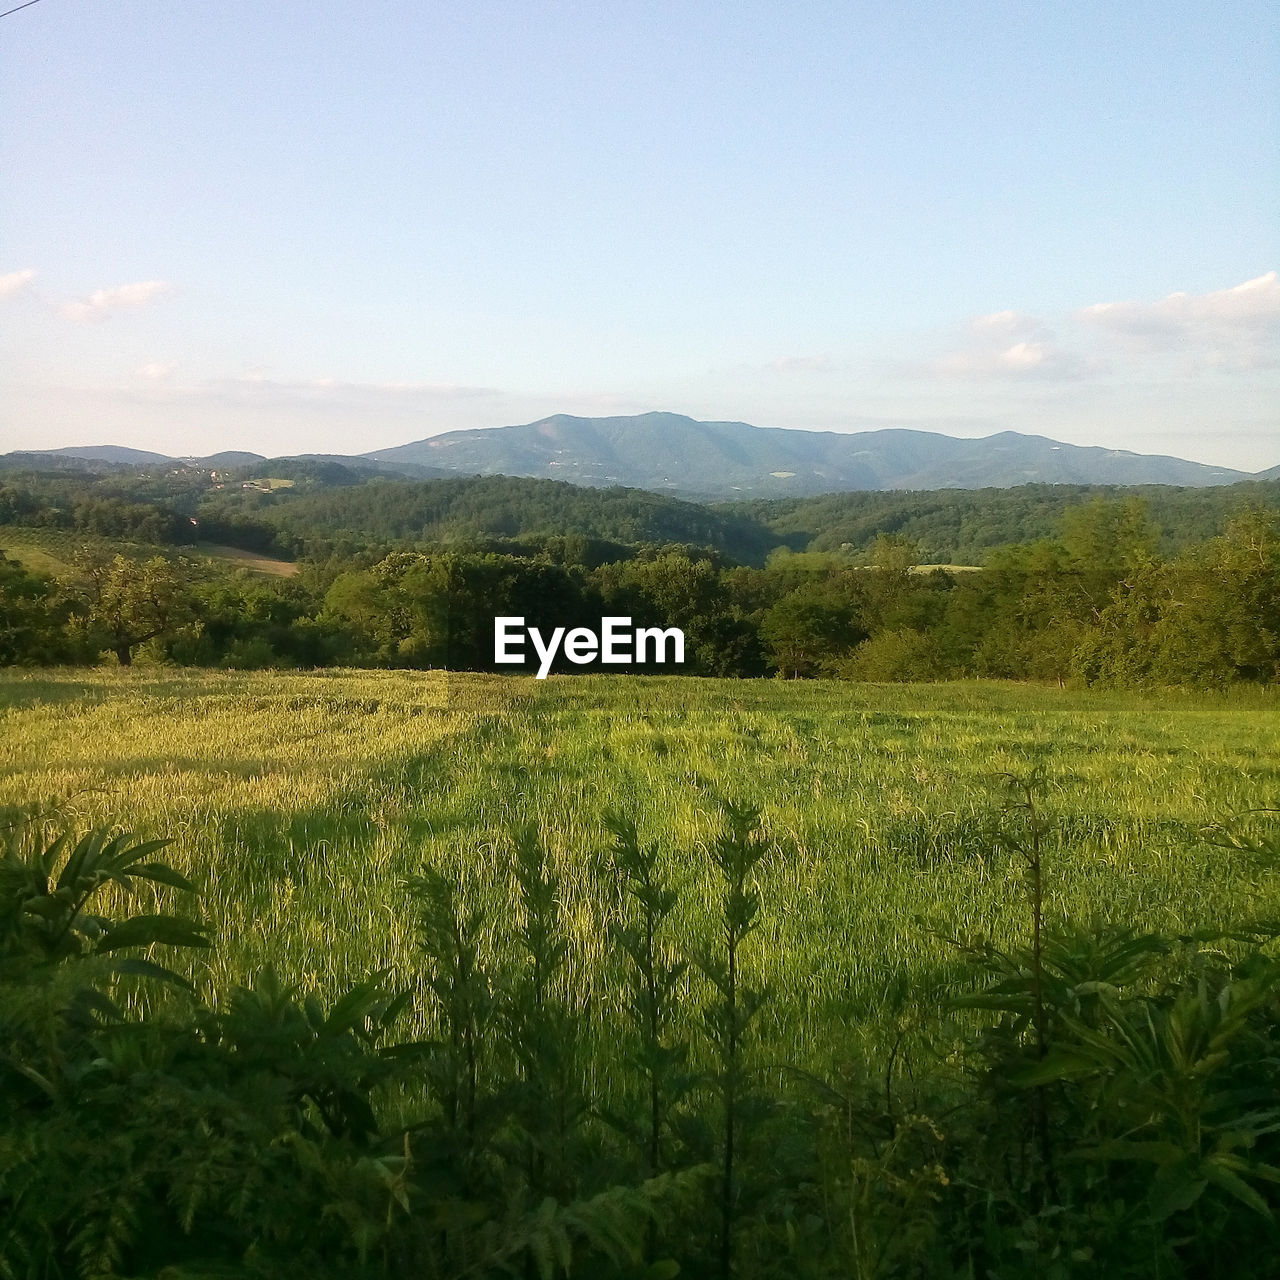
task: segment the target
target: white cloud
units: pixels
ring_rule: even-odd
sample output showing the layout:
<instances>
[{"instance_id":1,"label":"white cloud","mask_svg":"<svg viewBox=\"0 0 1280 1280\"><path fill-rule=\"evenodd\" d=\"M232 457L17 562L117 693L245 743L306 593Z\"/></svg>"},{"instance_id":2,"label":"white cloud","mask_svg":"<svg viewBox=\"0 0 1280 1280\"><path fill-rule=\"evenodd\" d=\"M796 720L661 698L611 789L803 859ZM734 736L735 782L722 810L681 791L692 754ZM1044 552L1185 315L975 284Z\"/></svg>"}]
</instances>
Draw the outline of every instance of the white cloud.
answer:
<instances>
[{"instance_id":1,"label":"white cloud","mask_svg":"<svg viewBox=\"0 0 1280 1280\"><path fill-rule=\"evenodd\" d=\"M952 337L953 349L927 366L931 374L952 377L1000 379L1033 377L1042 378L1075 379L1092 369L1092 365L1058 342L1055 332L1038 316L1007 310L970 318Z\"/></svg>"},{"instance_id":2,"label":"white cloud","mask_svg":"<svg viewBox=\"0 0 1280 1280\"><path fill-rule=\"evenodd\" d=\"M1021 341L992 349L976 348L953 352L941 358L933 366L936 372L953 376L996 376L1035 373L1065 374L1069 372L1070 359L1047 341Z\"/></svg>"},{"instance_id":3,"label":"white cloud","mask_svg":"<svg viewBox=\"0 0 1280 1280\"><path fill-rule=\"evenodd\" d=\"M1058 342L1055 332L1038 316L1014 310L1004 310L969 318L950 334L952 350L924 366L930 374L953 378L1015 379L1029 377L1075 379L1087 370L1088 364Z\"/></svg>"},{"instance_id":4,"label":"white cloud","mask_svg":"<svg viewBox=\"0 0 1280 1280\"><path fill-rule=\"evenodd\" d=\"M1043 322L1039 317L1025 313L1012 310L1005 310L972 318L969 323L970 329L979 334L999 334L1011 336L1016 335L1028 337L1046 334Z\"/></svg>"},{"instance_id":5,"label":"white cloud","mask_svg":"<svg viewBox=\"0 0 1280 1280\"><path fill-rule=\"evenodd\" d=\"M170 282L154 280L126 284L111 289L97 290L87 298L66 303L59 309L66 318L79 322L95 321L104 318L115 311L123 309L136 309L162 298L172 292L173 287Z\"/></svg>"},{"instance_id":6,"label":"white cloud","mask_svg":"<svg viewBox=\"0 0 1280 1280\"><path fill-rule=\"evenodd\" d=\"M7 297L15 295L25 289L37 275L36 271L30 268L0 275L0 297Z\"/></svg>"},{"instance_id":7,"label":"white cloud","mask_svg":"<svg viewBox=\"0 0 1280 1280\"><path fill-rule=\"evenodd\" d=\"M1017 370L1031 369L1043 366L1053 353L1050 347L1044 342L1024 342L1016 343L1000 353L997 358L999 364L1007 368Z\"/></svg>"},{"instance_id":8,"label":"white cloud","mask_svg":"<svg viewBox=\"0 0 1280 1280\"><path fill-rule=\"evenodd\" d=\"M138 376L151 381L160 381L166 379L176 367L177 361L163 362L153 361L142 365L137 371Z\"/></svg>"},{"instance_id":9,"label":"white cloud","mask_svg":"<svg viewBox=\"0 0 1280 1280\"><path fill-rule=\"evenodd\" d=\"M1053 329L1042 318L1010 309L973 317L953 329L944 355L922 365L933 376L991 379L1028 378L1078 381L1144 362L1162 361L1162 367L1152 369L1152 376L1169 377L1168 360L1175 360L1185 377L1209 370L1261 369L1280 365L1280 275L1273 271L1241 284L1202 294L1175 292L1156 302L1119 301L1095 304L1055 319Z\"/></svg>"},{"instance_id":10,"label":"white cloud","mask_svg":"<svg viewBox=\"0 0 1280 1280\"><path fill-rule=\"evenodd\" d=\"M1280 277L1275 270L1233 287L1198 295L1176 292L1155 303L1123 302L1100 303L1083 308L1079 316L1087 322L1126 332L1149 334L1179 334L1191 329L1210 327L1253 330L1280 326Z\"/></svg>"},{"instance_id":11,"label":"white cloud","mask_svg":"<svg viewBox=\"0 0 1280 1280\"><path fill-rule=\"evenodd\" d=\"M1156 302L1119 301L1094 304L1078 312L1079 321L1118 340L1131 351L1177 353L1199 364L1214 367L1244 367L1274 364L1280 356L1280 279L1275 270L1238 285L1198 295L1178 291Z\"/></svg>"}]
</instances>

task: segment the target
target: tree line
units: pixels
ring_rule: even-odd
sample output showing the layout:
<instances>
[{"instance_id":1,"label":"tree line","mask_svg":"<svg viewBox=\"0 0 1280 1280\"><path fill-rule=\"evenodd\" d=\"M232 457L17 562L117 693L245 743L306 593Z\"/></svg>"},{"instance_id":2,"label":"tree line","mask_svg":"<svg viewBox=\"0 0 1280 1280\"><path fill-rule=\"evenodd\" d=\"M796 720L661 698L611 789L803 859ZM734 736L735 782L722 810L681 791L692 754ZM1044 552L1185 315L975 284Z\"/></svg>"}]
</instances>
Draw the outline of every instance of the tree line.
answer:
<instances>
[{"instance_id":1,"label":"tree line","mask_svg":"<svg viewBox=\"0 0 1280 1280\"><path fill-rule=\"evenodd\" d=\"M297 578L273 580L216 568L174 555L88 555L62 580L0 560L0 663L13 664L148 659L203 666L308 668L335 665L493 671L493 619L521 615L545 633L557 626L597 628L604 615L630 616L637 626L681 627L686 636L687 674L728 677L832 677L879 681L990 677L1108 684L1221 686L1237 681L1271 682L1280 674L1280 513L1258 510L1235 517L1222 534L1168 556L1141 500L1095 501L1065 511L1056 537L1003 548L978 572L947 571L916 565L916 549L902 536L881 534L865 561L829 552L777 553L762 568L729 564L711 549L672 545L621 548L580 536L548 536L505 550L369 550L304 560ZM562 660L556 671L584 670Z\"/></svg>"}]
</instances>

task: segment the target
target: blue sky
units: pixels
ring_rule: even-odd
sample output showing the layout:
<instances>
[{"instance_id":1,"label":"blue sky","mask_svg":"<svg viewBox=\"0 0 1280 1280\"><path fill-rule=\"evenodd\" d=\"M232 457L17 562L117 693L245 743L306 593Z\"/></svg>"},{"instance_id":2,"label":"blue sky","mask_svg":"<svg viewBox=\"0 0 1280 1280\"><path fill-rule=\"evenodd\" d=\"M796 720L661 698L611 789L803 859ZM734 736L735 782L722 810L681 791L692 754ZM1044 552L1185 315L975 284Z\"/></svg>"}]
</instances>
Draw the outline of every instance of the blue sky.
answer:
<instances>
[{"instance_id":1,"label":"blue sky","mask_svg":"<svg viewBox=\"0 0 1280 1280\"><path fill-rule=\"evenodd\" d=\"M973 436L1008 429L1254 469L1280 463L1280 61L1271 3L689 3L239 3L44 0L0 21L0 449L115 442L173 453L363 451L455 429L528 421L553 412L628 413L654 409L827 431L903 425Z\"/></svg>"}]
</instances>

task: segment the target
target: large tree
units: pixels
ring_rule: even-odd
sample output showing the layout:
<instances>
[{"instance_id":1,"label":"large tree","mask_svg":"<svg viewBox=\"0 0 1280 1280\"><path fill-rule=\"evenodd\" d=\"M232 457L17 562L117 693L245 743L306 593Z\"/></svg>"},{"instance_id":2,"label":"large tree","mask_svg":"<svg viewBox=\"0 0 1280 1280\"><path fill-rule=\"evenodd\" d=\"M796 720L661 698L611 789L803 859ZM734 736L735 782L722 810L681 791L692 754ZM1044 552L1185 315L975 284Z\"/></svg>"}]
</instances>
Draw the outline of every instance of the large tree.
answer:
<instances>
[{"instance_id":1,"label":"large tree","mask_svg":"<svg viewBox=\"0 0 1280 1280\"><path fill-rule=\"evenodd\" d=\"M134 561L118 554L112 559L95 559L82 566L87 583L90 625L102 635L122 666L131 665L135 648L149 640L170 637L193 620L194 608L191 586L191 567L186 560L173 561L158 556L144 562Z\"/></svg>"}]
</instances>

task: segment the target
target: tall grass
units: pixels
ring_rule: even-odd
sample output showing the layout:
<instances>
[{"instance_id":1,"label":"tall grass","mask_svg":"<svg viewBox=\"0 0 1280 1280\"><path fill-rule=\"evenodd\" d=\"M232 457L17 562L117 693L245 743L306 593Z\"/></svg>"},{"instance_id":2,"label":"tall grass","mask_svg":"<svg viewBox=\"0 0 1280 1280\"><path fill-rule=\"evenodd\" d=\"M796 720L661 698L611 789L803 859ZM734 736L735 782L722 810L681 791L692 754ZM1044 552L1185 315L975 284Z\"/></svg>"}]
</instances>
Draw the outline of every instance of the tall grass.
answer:
<instances>
[{"instance_id":1,"label":"tall grass","mask_svg":"<svg viewBox=\"0 0 1280 1280\"><path fill-rule=\"evenodd\" d=\"M1045 777L1044 911L1047 921L1104 917L1171 934L1269 908L1239 862L1201 837L1201 826L1229 813L1280 799L1280 704L1265 690L1219 696L1108 694L986 683L902 686L586 677L547 680L393 672L197 673L144 669L0 675L0 810L42 816L45 829L116 822L143 837L172 837L172 863L204 886L206 919L220 942L195 980L224 991L271 962L287 980L330 994L381 968L408 982L420 966L417 917L404 882L428 866L450 877L482 917L479 962L506 946L518 902L510 831L535 823L556 885L568 954L563 999L590 991L597 1027L621 1024L626 988L608 944L617 895L603 888L599 857L613 843L604 816L621 810L658 838L656 871L679 895L665 930L686 955L719 926L722 887L704 853L718 835L723 800L759 808L771 852L753 875L762 903L758 928L741 943L744 980L775 992L755 1029L767 1061L770 1045L817 1070L876 1050L906 1033L964 979L952 937L1012 942L1024 934L1023 868L991 842L988 823L1000 774L1039 766ZM674 996L692 1022L706 1003L705 981L685 971Z\"/></svg>"}]
</instances>

